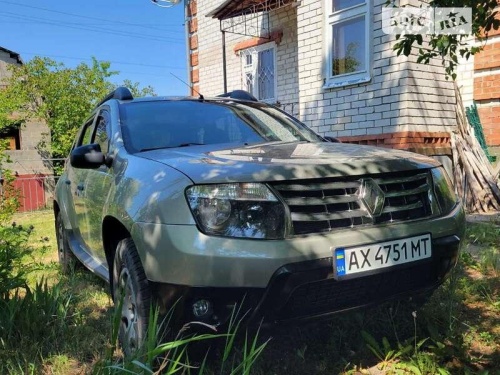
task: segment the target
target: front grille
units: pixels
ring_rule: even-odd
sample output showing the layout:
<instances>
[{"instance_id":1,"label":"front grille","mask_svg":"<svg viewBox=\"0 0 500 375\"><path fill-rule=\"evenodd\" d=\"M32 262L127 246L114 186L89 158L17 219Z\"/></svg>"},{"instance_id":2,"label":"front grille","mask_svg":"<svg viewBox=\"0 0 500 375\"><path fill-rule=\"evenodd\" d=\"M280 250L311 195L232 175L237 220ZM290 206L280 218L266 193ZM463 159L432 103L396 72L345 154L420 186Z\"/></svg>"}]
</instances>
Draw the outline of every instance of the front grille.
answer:
<instances>
[{"instance_id":1,"label":"front grille","mask_svg":"<svg viewBox=\"0 0 500 375\"><path fill-rule=\"evenodd\" d=\"M431 177L427 171L417 170L419 171L347 178L326 178L274 183L272 185L282 197L290 209L294 232L297 235L326 232L339 228L345 228L358 226L419 219L431 216L432 210L429 194L431 187ZM371 180L378 186L385 196L380 212L370 213L370 209L362 202L361 191L363 181Z\"/></svg>"},{"instance_id":2,"label":"front grille","mask_svg":"<svg viewBox=\"0 0 500 375\"><path fill-rule=\"evenodd\" d=\"M304 284L293 290L286 304L274 317L278 320L283 320L314 316L378 302L399 294L423 289L434 286L438 281L435 270L428 262L409 268L404 268L374 275L347 280L337 281L333 278Z\"/></svg>"}]
</instances>

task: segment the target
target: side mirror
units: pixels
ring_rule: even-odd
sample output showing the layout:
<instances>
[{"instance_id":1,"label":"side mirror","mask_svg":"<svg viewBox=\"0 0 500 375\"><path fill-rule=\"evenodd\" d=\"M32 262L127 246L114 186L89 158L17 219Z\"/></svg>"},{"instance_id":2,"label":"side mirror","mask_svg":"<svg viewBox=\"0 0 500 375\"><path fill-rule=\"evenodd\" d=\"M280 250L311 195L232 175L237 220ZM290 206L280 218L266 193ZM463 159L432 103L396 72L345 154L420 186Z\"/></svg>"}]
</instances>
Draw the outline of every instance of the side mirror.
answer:
<instances>
[{"instance_id":1,"label":"side mirror","mask_svg":"<svg viewBox=\"0 0 500 375\"><path fill-rule=\"evenodd\" d=\"M80 146L72 150L70 157L70 163L74 168L87 169L97 169L106 162L106 157L101 151L100 144L90 144L86 145Z\"/></svg>"},{"instance_id":2,"label":"side mirror","mask_svg":"<svg viewBox=\"0 0 500 375\"><path fill-rule=\"evenodd\" d=\"M329 136L324 136L323 138L327 141L329 142L336 143L342 143L339 139Z\"/></svg>"}]
</instances>

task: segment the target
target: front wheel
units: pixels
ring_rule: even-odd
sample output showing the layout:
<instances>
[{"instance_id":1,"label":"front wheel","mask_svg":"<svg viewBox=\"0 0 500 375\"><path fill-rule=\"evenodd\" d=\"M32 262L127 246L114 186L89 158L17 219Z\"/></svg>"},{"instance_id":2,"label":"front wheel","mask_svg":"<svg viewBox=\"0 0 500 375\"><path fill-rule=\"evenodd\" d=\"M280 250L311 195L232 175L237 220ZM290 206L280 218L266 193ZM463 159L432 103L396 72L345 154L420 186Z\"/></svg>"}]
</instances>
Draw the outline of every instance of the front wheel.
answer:
<instances>
[{"instance_id":1,"label":"front wheel","mask_svg":"<svg viewBox=\"0 0 500 375\"><path fill-rule=\"evenodd\" d=\"M61 212L57 212L55 223L57 238L58 258L61 266L62 272L67 274L78 264L78 260L72 252L69 246L66 231L65 231Z\"/></svg>"},{"instance_id":2,"label":"front wheel","mask_svg":"<svg viewBox=\"0 0 500 375\"><path fill-rule=\"evenodd\" d=\"M151 301L151 290L134 243L130 237L119 242L114 259L113 276L113 294L115 306L120 307L120 322L118 335L119 341L125 356L131 356L136 353L144 341L147 334Z\"/></svg>"}]
</instances>

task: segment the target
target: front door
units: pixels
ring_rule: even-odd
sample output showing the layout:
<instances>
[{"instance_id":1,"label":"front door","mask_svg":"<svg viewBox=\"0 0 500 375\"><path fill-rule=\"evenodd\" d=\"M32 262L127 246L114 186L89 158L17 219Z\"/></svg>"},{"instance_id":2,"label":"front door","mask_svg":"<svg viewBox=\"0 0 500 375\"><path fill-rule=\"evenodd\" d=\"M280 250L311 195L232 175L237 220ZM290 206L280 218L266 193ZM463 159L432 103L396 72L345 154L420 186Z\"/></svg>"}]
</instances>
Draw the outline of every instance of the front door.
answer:
<instances>
[{"instance_id":1,"label":"front door","mask_svg":"<svg viewBox=\"0 0 500 375\"><path fill-rule=\"evenodd\" d=\"M104 251L103 240L102 236L103 208L111 190L111 185L113 180L110 174L110 168L103 164L100 168L88 170L84 184L85 188L85 192L83 202L83 206L85 229L85 242L87 247L91 252L94 259L106 267L106 259ZM107 155L109 151L110 137L111 132L110 123L110 116L108 108L104 108L99 111L95 124L95 131L91 142L99 144L102 152Z\"/></svg>"},{"instance_id":2,"label":"front door","mask_svg":"<svg viewBox=\"0 0 500 375\"><path fill-rule=\"evenodd\" d=\"M86 188L85 183L90 170L71 167L68 170L68 177L69 181L68 185L72 193L74 208L74 217L75 223L73 233L78 244L84 246L82 250L88 253L90 251L87 245L87 239L89 235L89 224L85 212L85 200ZM78 140L75 145L77 147L92 143L92 140L95 127L95 117L91 117L84 126Z\"/></svg>"}]
</instances>

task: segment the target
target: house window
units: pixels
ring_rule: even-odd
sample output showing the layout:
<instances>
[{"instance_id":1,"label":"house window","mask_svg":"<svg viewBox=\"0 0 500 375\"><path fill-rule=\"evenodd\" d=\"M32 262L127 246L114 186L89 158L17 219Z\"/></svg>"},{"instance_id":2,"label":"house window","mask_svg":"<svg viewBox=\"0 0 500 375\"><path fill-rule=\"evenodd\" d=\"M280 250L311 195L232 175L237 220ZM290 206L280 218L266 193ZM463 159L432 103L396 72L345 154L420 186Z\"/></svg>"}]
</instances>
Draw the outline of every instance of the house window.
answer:
<instances>
[{"instance_id":1,"label":"house window","mask_svg":"<svg viewBox=\"0 0 500 375\"><path fill-rule=\"evenodd\" d=\"M8 127L0 131L0 142L4 144L0 144L0 149L5 146L7 150L21 150L20 139L20 131L19 126L11 126L13 127Z\"/></svg>"},{"instance_id":2,"label":"house window","mask_svg":"<svg viewBox=\"0 0 500 375\"><path fill-rule=\"evenodd\" d=\"M326 21L326 27L328 38L326 38L325 54L327 68L325 84L325 87L335 87L370 81L370 44L371 26L370 0L330 0L327 2Z\"/></svg>"},{"instance_id":3,"label":"house window","mask_svg":"<svg viewBox=\"0 0 500 375\"><path fill-rule=\"evenodd\" d=\"M246 49L241 52L241 57L243 68L243 83L244 89L253 94L256 98L265 102L271 102L273 103L277 101L276 76L276 44L273 42Z\"/></svg>"}]
</instances>

